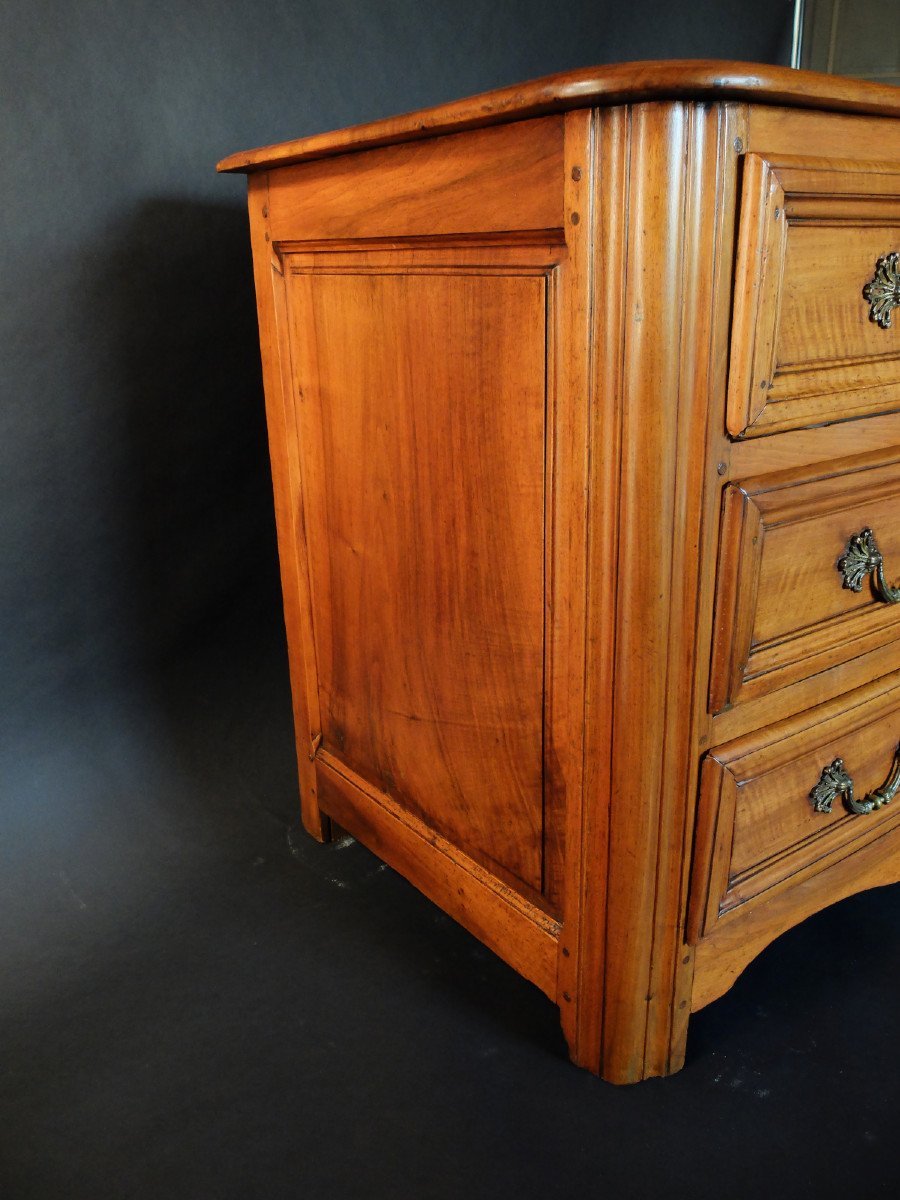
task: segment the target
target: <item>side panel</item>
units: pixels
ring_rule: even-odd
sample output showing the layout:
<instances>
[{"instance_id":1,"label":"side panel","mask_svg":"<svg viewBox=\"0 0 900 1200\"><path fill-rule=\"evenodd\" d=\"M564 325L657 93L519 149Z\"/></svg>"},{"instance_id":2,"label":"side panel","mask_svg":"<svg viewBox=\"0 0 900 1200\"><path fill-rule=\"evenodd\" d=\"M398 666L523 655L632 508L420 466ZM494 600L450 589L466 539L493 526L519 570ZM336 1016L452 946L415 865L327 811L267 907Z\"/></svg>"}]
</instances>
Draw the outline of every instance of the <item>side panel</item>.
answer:
<instances>
[{"instance_id":1,"label":"side panel","mask_svg":"<svg viewBox=\"0 0 900 1200\"><path fill-rule=\"evenodd\" d=\"M367 844L560 1004L569 1043L576 1008L581 851L591 243L591 114L587 110L271 172L251 178L251 221L305 828L327 836L329 817Z\"/></svg>"}]
</instances>

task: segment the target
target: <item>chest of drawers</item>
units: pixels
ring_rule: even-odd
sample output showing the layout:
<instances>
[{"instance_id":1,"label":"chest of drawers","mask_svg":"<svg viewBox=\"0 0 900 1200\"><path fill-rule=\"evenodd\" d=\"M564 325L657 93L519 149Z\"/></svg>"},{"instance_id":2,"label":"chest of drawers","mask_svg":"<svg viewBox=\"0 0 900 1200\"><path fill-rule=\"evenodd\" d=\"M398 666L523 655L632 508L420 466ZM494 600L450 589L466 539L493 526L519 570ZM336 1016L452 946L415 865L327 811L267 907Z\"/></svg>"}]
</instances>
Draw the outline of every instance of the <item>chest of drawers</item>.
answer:
<instances>
[{"instance_id":1,"label":"chest of drawers","mask_svg":"<svg viewBox=\"0 0 900 1200\"><path fill-rule=\"evenodd\" d=\"M367 845L557 1002L573 1061L619 1083L674 1071L682 1064L690 1012L717 998L767 942L809 914L855 891L900 879L900 644L900 370L900 91L778 68L719 63L657 63L573 72L419 113L232 156L219 169L248 173L251 228L304 825L319 840L340 826Z\"/></svg>"}]
</instances>

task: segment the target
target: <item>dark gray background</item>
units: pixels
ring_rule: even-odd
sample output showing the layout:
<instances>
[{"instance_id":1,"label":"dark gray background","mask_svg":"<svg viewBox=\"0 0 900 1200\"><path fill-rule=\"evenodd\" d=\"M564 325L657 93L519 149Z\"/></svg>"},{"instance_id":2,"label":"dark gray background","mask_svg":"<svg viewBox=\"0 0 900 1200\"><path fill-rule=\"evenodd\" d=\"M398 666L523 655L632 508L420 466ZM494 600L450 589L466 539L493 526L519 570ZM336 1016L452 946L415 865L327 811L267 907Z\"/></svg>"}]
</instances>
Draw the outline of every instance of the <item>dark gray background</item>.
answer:
<instances>
[{"instance_id":1,"label":"dark gray background","mask_svg":"<svg viewBox=\"0 0 900 1200\"><path fill-rule=\"evenodd\" d=\"M568 67L634 58L712 56L786 62L790 13L786 0L695 0L694 4L461 0L239 4L135 0L5 1L0 36L2 296L0 482L0 1196L6 1197L553 1196L755 1196L778 1187L895 1195L891 1135L898 1103L888 987L900 964L893 891L858 897L782 938L720 1003L694 1020L688 1069L673 1080L617 1091L566 1065L554 1007L359 847L318 849L296 831L296 786L242 179L214 175L215 160L238 149L366 120Z\"/></svg>"},{"instance_id":2,"label":"dark gray background","mask_svg":"<svg viewBox=\"0 0 900 1200\"><path fill-rule=\"evenodd\" d=\"M5 0L2 16L2 273L2 597L0 607L4 701L21 713L134 682L160 653L191 641L214 613L273 569L268 487L261 461L260 388L241 178L215 176L215 161L236 150L388 115L567 67L636 57L729 56L770 61L786 53L786 0L635 4L388 0L368 5L355 0L226 4L203 0L79 0L75 3Z\"/></svg>"}]
</instances>

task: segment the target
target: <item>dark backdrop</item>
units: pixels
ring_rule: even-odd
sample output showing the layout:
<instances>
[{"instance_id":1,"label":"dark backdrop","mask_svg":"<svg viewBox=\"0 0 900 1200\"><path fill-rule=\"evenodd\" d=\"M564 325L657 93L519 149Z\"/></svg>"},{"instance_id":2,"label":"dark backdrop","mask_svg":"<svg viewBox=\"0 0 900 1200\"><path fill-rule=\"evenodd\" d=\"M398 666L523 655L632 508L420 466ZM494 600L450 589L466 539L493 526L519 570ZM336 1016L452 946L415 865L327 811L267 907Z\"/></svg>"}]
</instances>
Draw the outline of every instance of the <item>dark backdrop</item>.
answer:
<instances>
[{"instance_id":1,"label":"dark backdrop","mask_svg":"<svg viewBox=\"0 0 900 1200\"><path fill-rule=\"evenodd\" d=\"M859 896L782 937L721 1001L693 1019L687 1070L669 1081L616 1091L567 1065L554 1006L358 846L319 849L296 831L296 781L242 178L215 176L215 161L239 149L363 121L569 67L635 58L711 56L786 62L791 7L783 0L594 0L414 0L224 3L208 0L6 0L0 11L0 289L0 1195L4 1200L334 1197L643 1197L897 1195L893 1148L898 1100L889 980L900 971L896 897Z\"/></svg>"},{"instance_id":2,"label":"dark backdrop","mask_svg":"<svg viewBox=\"0 0 900 1200\"><path fill-rule=\"evenodd\" d=\"M173 648L188 649L209 618L248 589L272 588L274 561L254 314L244 213L244 179L215 176L215 161L235 150L368 120L569 67L639 57L715 56L783 61L789 12L786 0L694 0L690 4L519 0L300 0L229 4L207 0L4 0L0 59L3 245L0 362L2 380L0 666L4 707L27 717L101 689L141 687L147 665Z\"/></svg>"}]
</instances>

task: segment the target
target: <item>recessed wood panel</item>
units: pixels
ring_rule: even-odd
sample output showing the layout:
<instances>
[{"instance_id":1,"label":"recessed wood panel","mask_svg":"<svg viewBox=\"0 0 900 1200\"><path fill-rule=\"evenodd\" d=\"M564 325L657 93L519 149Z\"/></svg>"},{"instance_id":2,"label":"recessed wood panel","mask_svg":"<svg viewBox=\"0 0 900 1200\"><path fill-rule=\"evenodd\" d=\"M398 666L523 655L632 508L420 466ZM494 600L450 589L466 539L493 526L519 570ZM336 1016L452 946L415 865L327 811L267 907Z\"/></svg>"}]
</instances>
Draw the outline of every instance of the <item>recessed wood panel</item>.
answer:
<instances>
[{"instance_id":1,"label":"recessed wood panel","mask_svg":"<svg viewBox=\"0 0 900 1200\"><path fill-rule=\"evenodd\" d=\"M537 891L542 885L542 762L545 414L547 280L544 273L460 272L442 263L362 271L310 272L288 260L288 292L323 749L447 838Z\"/></svg>"}]
</instances>

